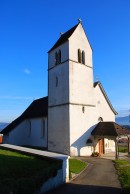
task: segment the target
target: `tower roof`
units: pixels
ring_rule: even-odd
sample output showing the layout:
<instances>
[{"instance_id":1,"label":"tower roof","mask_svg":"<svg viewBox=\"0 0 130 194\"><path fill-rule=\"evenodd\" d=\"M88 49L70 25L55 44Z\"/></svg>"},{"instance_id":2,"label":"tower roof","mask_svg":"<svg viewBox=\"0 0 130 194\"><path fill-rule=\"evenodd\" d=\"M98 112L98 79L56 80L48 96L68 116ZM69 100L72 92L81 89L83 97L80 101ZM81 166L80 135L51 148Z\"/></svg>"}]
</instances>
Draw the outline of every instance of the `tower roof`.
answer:
<instances>
[{"instance_id":1,"label":"tower roof","mask_svg":"<svg viewBox=\"0 0 130 194\"><path fill-rule=\"evenodd\" d=\"M60 37L50 50L47 52L50 52L65 42L66 42L73 33L79 24L79 23L66 32L62 34L61 35Z\"/></svg>"}]
</instances>

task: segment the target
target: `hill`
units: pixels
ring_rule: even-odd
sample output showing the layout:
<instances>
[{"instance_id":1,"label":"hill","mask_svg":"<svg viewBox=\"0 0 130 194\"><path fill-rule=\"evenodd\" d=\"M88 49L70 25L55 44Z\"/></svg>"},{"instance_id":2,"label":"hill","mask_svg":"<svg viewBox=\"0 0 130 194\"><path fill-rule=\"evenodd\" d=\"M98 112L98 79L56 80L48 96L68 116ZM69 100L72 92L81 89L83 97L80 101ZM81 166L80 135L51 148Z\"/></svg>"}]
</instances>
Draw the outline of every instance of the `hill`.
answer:
<instances>
[{"instance_id":1,"label":"hill","mask_svg":"<svg viewBox=\"0 0 130 194\"><path fill-rule=\"evenodd\" d=\"M116 117L116 123L120 124L121 125L130 125L130 117L128 116L124 116L126 117Z\"/></svg>"},{"instance_id":2,"label":"hill","mask_svg":"<svg viewBox=\"0 0 130 194\"><path fill-rule=\"evenodd\" d=\"M124 125L122 126L130 130L130 125Z\"/></svg>"}]
</instances>

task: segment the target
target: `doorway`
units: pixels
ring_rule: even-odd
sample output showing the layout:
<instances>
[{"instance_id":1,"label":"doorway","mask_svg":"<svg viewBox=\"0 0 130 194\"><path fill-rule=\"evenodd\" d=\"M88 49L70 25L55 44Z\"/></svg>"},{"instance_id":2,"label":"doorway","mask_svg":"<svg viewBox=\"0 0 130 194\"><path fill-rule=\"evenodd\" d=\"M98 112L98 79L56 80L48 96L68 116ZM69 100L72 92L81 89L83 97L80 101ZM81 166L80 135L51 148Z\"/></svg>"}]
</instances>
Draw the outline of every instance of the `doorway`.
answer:
<instances>
[{"instance_id":1,"label":"doorway","mask_svg":"<svg viewBox=\"0 0 130 194\"><path fill-rule=\"evenodd\" d=\"M99 148L99 154L104 154L104 139L100 139L98 140Z\"/></svg>"}]
</instances>

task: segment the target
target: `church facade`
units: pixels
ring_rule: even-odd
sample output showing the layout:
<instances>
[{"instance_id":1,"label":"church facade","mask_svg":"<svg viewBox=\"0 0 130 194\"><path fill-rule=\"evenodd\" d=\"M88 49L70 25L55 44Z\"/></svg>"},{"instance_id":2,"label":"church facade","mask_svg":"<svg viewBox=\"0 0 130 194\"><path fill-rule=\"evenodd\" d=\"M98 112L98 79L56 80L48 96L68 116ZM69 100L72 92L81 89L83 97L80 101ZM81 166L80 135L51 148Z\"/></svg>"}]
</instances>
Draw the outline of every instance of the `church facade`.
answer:
<instances>
[{"instance_id":1,"label":"church facade","mask_svg":"<svg viewBox=\"0 0 130 194\"><path fill-rule=\"evenodd\" d=\"M29 106L21 116L14 121L1 132L4 134L4 143L8 143L18 145L24 145L46 147L49 151L58 152L73 156L83 156L90 155L96 151L100 153L112 152L115 151L115 136L105 134L105 136L99 134L95 136L91 134L99 122L105 122L109 124L115 122L115 115L117 114L109 100L106 93L103 88L102 84L99 82L94 83L93 72L92 53L92 49L81 22L80 22L61 36L49 51L48 54L48 97L36 100Z\"/></svg>"},{"instance_id":2,"label":"church facade","mask_svg":"<svg viewBox=\"0 0 130 194\"><path fill-rule=\"evenodd\" d=\"M78 24L62 35L49 52L48 77L49 77L48 106L48 149L54 151L59 151L63 153L70 153L70 155L83 155L87 153L91 154L92 150L91 146L87 146L87 139L91 137L91 132L99 120L106 121L115 121L115 116L116 112L108 102L108 99L104 97L105 93L102 92L99 82L94 86L93 74L92 53L92 49L82 25L83 24L79 22Z\"/></svg>"}]
</instances>

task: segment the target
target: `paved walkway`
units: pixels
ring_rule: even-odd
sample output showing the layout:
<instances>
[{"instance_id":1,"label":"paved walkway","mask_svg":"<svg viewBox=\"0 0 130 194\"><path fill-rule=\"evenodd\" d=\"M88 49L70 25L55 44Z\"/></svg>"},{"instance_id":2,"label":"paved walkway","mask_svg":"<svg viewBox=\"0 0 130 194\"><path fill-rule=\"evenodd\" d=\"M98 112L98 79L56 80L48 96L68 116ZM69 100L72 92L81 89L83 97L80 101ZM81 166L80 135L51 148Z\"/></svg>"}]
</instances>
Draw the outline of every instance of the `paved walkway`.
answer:
<instances>
[{"instance_id":1,"label":"paved walkway","mask_svg":"<svg viewBox=\"0 0 130 194\"><path fill-rule=\"evenodd\" d=\"M110 160L102 158L82 157L78 157L81 159L89 163L89 166L75 179L69 183L67 184L65 184L54 190L47 192L47 194L121 194L123 193L119 182L118 179L112 160Z\"/></svg>"}]
</instances>

